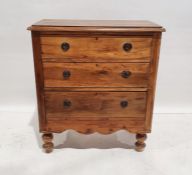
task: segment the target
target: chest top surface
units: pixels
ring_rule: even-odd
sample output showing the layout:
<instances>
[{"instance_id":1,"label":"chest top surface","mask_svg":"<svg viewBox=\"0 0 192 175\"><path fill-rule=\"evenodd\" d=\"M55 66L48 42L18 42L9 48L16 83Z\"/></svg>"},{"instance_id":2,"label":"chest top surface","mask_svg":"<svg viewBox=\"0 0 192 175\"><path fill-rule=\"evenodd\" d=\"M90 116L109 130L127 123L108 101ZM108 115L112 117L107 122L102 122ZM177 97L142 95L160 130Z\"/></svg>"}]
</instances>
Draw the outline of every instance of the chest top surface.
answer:
<instances>
[{"instance_id":1,"label":"chest top surface","mask_svg":"<svg viewBox=\"0 0 192 175\"><path fill-rule=\"evenodd\" d=\"M29 27L28 26L28 30L35 31L67 31L71 30L80 31L84 30L97 31L113 31L117 30L128 31L137 31L156 32L162 32L166 30L161 26L155 23L149 21L143 20L85 20L65 19L44 19L40 21L35 23Z\"/></svg>"}]
</instances>

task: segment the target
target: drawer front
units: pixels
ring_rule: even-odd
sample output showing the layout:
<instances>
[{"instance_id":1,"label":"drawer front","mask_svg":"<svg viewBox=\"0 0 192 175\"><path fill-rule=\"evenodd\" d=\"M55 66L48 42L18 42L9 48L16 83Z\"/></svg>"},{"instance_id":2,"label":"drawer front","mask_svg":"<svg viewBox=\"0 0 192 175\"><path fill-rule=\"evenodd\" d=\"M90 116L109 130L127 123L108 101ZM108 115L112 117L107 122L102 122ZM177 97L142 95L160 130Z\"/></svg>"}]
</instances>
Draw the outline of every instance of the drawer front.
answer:
<instances>
[{"instance_id":1,"label":"drawer front","mask_svg":"<svg viewBox=\"0 0 192 175\"><path fill-rule=\"evenodd\" d=\"M57 58L69 60L76 61L89 61L89 62L97 60L98 61L106 60L113 61L136 61L149 62L151 55L151 50L152 38L143 36L139 37L119 38L102 38L94 37L90 38L82 37L57 37L51 36L49 37L41 37L41 41L42 57L45 58L51 58L49 59Z\"/></svg>"},{"instance_id":2,"label":"drawer front","mask_svg":"<svg viewBox=\"0 0 192 175\"><path fill-rule=\"evenodd\" d=\"M120 117L125 118L145 118L146 98L146 92L46 92L45 95L46 114L48 119L54 119L58 120L58 118L64 119L71 118L77 118L88 117L92 118L96 117L97 119L100 118Z\"/></svg>"},{"instance_id":3,"label":"drawer front","mask_svg":"<svg viewBox=\"0 0 192 175\"><path fill-rule=\"evenodd\" d=\"M44 78L45 82L44 83L45 87L147 87L148 78L149 64L147 63L43 63L44 74Z\"/></svg>"}]
</instances>

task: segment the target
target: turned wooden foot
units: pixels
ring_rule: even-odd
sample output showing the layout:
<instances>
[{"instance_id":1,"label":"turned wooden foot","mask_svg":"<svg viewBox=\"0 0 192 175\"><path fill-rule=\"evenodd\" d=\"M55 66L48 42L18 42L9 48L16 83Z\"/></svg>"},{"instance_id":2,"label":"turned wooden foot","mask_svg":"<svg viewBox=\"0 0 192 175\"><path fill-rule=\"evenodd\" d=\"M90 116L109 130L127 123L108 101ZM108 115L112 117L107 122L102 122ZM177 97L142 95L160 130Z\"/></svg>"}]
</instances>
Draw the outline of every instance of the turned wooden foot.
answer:
<instances>
[{"instance_id":1,"label":"turned wooden foot","mask_svg":"<svg viewBox=\"0 0 192 175\"><path fill-rule=\"evenodd\" d=\"M146 146L147 145L143 142L147 139L147 135L145 134L138 134L140 133L136 134L136 140L137 140L135 144L135 150L139 152L145 151L144 150L144 149Z\"/></svg>"},{"instance_id":2,"label":"turned wooden foot","mask_svg":"<svg viewBox=\"0 0 192 175\"><path fill-rule=\"evenodd\" d=\"M44 144L42 146L47 154L48 153L49 153L53 151L53 149L54 145L52 141L53 139L53 134L51 133L44 133L42 136L42 137Z\"/></svg>"}]
</instances>

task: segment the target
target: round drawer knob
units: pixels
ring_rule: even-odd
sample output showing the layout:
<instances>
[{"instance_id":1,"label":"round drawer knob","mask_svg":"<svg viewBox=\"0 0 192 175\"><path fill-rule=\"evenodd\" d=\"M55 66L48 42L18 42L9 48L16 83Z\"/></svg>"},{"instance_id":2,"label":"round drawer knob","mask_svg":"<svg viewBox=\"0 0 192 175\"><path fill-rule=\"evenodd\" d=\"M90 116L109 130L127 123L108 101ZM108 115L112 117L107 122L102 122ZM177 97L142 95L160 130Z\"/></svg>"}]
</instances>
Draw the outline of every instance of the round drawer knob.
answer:
<instances>
[{"instance_id":1,"label":"round drawer knob","mask_svg":"<svg viewBox=\"0 0 192 175\"><path fill-rule=\"evenodd\" d=\"M68 100L64 100L63 105L65 108L68 108L72 105L71 101Z\"/></svg>"},{"instance_id":2,"label":"round drawer knob","mask_svg":"<svg viewBox=\"0 0 192 175\"><path fill-rule=\"evenodd\" d=\"M123 78L128 78L131 74L131 72L129 71L123 71L122 70L121 75Z\"/></svg>"},{"instance_id":3,"label":"round drawer knob","mask_svg":"<svg viewBox=\"0 0 192 175\"><path fill-rule=\"evenodd\" d=\"M132 48L132 44L130 43L125 43L123 46L123 50L127 52L131 50Z\"/></svg>"},{"instance_id":4,"label":"round drawer knob","mask_svg":"<svg viewBox=\"0 0 192 175\"><path fill-rule=\"evenodd\" d=\"M128 101L121 101L120 104L121 107L124 108L128 106Z\"/></svg>"},{"instance_id":5,"label":"round drawer knob","mask_svg":"<svg viewBox=\"0 0 192 175\"><path fill-rule=\"evenodd\" d=\"M63 75L64 79L68 79L71 75L70 71L67 71L67 70L63 72Z\"/></svg>"},{"instance_id":6,"label":"round drawer knob","mask_svg":"<svg viewBox=\"0 0 192 175\"><path fill-rule=\"evenodd\" d=\"M69 43L65 42L61 44L61 47L63 51L68 51L70 47Z\"/></svg>"}]
</instances>

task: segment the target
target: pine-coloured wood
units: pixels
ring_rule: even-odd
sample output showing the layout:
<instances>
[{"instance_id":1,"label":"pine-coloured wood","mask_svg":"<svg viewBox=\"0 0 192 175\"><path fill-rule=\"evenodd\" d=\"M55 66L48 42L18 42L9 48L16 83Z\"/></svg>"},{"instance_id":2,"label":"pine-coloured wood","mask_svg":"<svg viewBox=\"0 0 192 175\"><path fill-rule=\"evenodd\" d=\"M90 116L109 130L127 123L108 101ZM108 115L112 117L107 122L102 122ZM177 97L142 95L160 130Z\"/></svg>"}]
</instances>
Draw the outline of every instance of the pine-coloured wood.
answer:
<instances>
[{"instance_id":1,"label":"pine-coloured wood","mask_svg":"<svg viewBox=\"0 0 192 175\"><path fill-rule=\"evenodd\" d=\"M96 132L102 134L110 134L120 130L125 130L130 132L131 133L135 133L139 132L142 133L146 133L150 132L148 131L144 128L145 120L142 118L109 118L105 117L107 118L64 118L60 119L56 118L55 119L51 118L48 119L47 125L49 132L61 133L62 132L69 129L72 129L80 133L85 134L91 134Z\"/></svg>"},{"instance_id":2,"label":"pine-coloured wood","mask_svg":"<svg viewBox=\"0 0 192 175\"><path fill-rule=\"evenodd\" d=\"M145 146L146 134L151 132L153 108L154 102L158 63L160 49L161 33L166 30L158 25L148 21L102 21L98 20L94 21L90 20L83 21L79 20L43 20L28 28L32 33L32 39L36 82L36 86L38 105L40 132L44 133L42 137L44 142L43 147L47 153L53 150L53 133L59 133L69 129L73 129L81 133L86 134L97 132L104 134L109 134L122 129L136 134L135 150L140 152L144 150Z\"/></svg>"},{"instance_id":3,"label":"pine-coloured wood","mask_svg":"<svg viewBox=\"0 0 192 175\"><path fill-rule=\"evenodd\" d=\"M89 38L83 37L61 37L63 36L55 37L45 37L41 37L42 57L47 59L50 58L59 58L68 60L71 59L77 62L89 59L89 62L93 62L97 59L97 62L103 58L116 62L120 62L124 61L125 62L132 61L149 62L151 55L151 51L152 37L140 37L142 36L136 37L111 38L97 37L87 37ZM128 51L124 51L123 47L125 43L130 43L133 47ZM70 47L66 52L61 47L62 43L68 43Z\"/></svg>"},{"instance_id":4,"label":"pine-coloured wood","mask_svg":"<svg viewBox=\"0 0 192 175\"><path fill-rule=\"evenodd\" d=\"M59 19L55 20L49 19L45 19L36 23L29 27L28 26L28 30L37 31L71 31L69 32L78 31L78 32L85 31L93 32L96 31L100 32L102 31L111 32L109 31L126 32L132 32L137 31L141 32L145 31L156 32L162 32L166 30L161 26L149 21L139 20L69 20Z\"/></svg>"},{"instance_id":5,"label":"pine-coloured wood","mask_svg":"<svg viewBox=\"0 0 192 175\"><path fill-rule=\"evenodd\" d=\"M147 135L145 134L136 134L136 140L137 140L135 144L135 149L137 152L141 152L144 151L144 150L146 146L147 145L143 142L147 139Z\"/></svg>"},{"instance_id":6,"label":"pine-coloured wood","mask_svg":"<svg viewBox=\"0 0 192 175\"><path fill-rule=\"evenodd\" d=\"M45 113L44 96L44 85L43 70L41 54L40 41L40 33L35 31L34 31L30 34L32 34L32 40L33 52L34 64L35 74L36 86L37 104L38 109L39 125L39 130L41 131L46 130L46 118Z\"/></svg>"},{"instance_id":7,"label":"pine-coloured wood","mask_svg":"<svg viewBox=\"0 0 192 175\"><path fill-rule=\"evenodd\" d=\"M145 127L149 130L151 130L152 125L153 111L154 101L155 97L156 83L158 67L159 59L160 46L161 40L161 33L155 33L153 37L153 42L152 47L153 51L150 64L149 79L147 95L147 101L146 116L146 120Z\"/></svg>"},{"instance_id":8,"label":"pine-coloured wood","mask_svg":"<svg viewBox=\"0 0 192 175\"><path fill-rule=\"evenodd\" d=\"M51 133L45 133L42 135L43 143L44 141L43 147L46 153L49 153L53 151L53 149L54 145L52 141L53 139L53 134Z\"/></svg>"},{"instance_id":9,"label":"pine-coloured wood","mask_svg":"<svg viewBox=\"0 0 192 175\"><path fill-rule=\"evenodd\" d=\"M72 118L85 117L89 118L96 117L100 118L105 117L110 118L108 117L123 118L121 117L130 118L128 117L135 118L145 118L146 96L146 92L46 92L45 97L45 103L46 109L47 119L52 119L56 118L58 121L65 117L68 118ZM70 102L70 107L64 104L65 100ZM127 106L122 106L122 102L128 103Z\"/></svg>"},{"instance_id":10,"label":"pine-coloured wood","mask_svg":"<svg viewBox=\"0 0 192 175\"><path fill-rule=\"evenodd\" d=\"M152 28L161 28L163 27L153 22L145 20L83 20L77 19L79 20L71 19L44 19L40 21L39 21L32 25L33 26L51 26L55 27L72 26L72 27L77 26L83 27L87 26L91 27L91 26L95 27L99 27L99 26L116 28L117 27L128 27L132 28L137 27L143 28L141 27Z\"/></svg>"},{"instance_id":11,"label":"pine-coloured wood","mask_svg":"<svg viewBox=\"0 0 192 175\"><path fill-rule=\"evenodd\" d=\"M114 92L130 92L128 91L135 92L146 92L147 90L147 88L140 88L136 87L136 88L118 87L119 88L115 87L93 87L95 88L91 87L62 87L54 88L56 87L50 88L46 88L45 86L44 90L46 91L59 92L83 92L88 91L93 92L91 91L96 92L94 91L98 92L102 91L103 92L113 91Z\"/></svg>"},{"instance_id":12,"label":"pine-coloured wood","mask_svg":"<svg viewBox=\"0 0 192 175\"><path fill-rule=\"evenodd\" d=\"M139 87L147 87L148 83L149 65L148 63L131 63L133 64L127 63L48 63L43 63L44 73L44 81L45 87ZM63 73L68 72L70 73L69 77L64 78ZM127 71L129 73L127 77L126 76Z\"/></svg>"}]
</instances>

